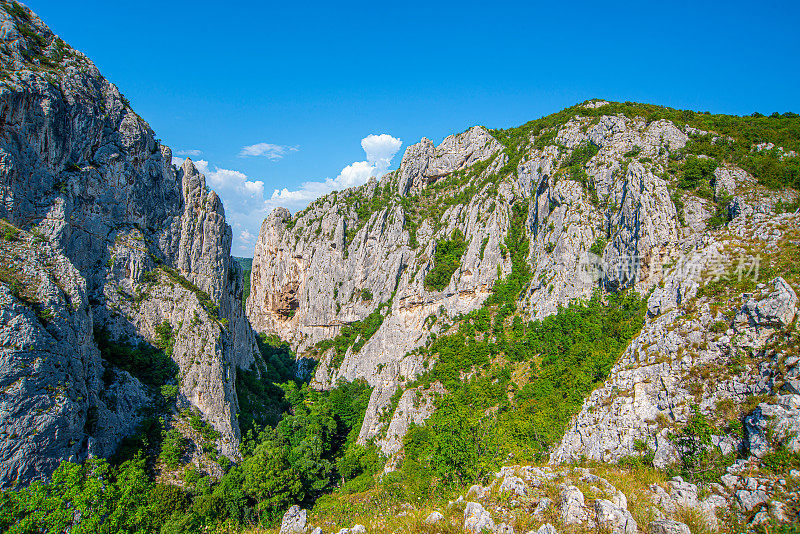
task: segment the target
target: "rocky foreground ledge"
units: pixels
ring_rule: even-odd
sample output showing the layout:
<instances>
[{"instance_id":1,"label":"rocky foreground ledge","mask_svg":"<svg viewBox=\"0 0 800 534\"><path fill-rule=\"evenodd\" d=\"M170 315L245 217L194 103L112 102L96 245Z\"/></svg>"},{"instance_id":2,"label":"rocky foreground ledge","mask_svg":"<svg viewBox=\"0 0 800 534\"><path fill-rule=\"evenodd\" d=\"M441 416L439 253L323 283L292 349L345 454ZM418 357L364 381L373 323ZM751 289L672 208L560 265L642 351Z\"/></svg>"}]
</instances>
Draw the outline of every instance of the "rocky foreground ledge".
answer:
<instances>
[{"instance_id":1,"label":"rocky foreground ledge","mask_svg":"<svg viewBox=\"0 0 800 534\"><path fill-rule=\"evenodd\" d=\"M721 483L693 484L678 476L668 479L655 470L610 468L511 466L503 467L488 485L475 484L453 500L437 506L403 503L396 514L384 511L369 518L353 518L368 524L352 523L344 529L295 505L285 513L279 534L321 534L325 532L340 534L360 534L366 532L454 532L516 534L555 534L559 532L604 532L616 534L635 534L639 532L654 534L686 534L697 532L740 531L755 527L800 521L795 505L800 501L800 471L793 470L787 478L776 479L760 472L757 458L735 462L721 478Z\"/></svg>"}]
</instances>

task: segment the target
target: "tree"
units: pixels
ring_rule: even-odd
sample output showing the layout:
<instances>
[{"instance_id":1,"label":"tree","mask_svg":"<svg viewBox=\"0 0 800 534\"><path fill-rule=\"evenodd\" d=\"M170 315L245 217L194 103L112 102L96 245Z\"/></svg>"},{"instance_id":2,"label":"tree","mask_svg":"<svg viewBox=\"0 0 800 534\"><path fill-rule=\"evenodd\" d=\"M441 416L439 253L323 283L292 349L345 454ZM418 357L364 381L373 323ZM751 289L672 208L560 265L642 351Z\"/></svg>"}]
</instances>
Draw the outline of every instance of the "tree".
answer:
<instances>
[{"instance_id":1,"label":"tree","mask_svg":"<svg viewBox=\"0 0 800 534\"><path fill-rule=\"evenodd\" d=\"M249 496L257 501L257 508L263 518L269 521L275 518L290 505L302 500L302 486L300 474L289 463L286 449L282 447L276 447L271 440L266 440L257 446L253 454L242 463L243 479L242 490Z\"/></svg>"}]
</instances>

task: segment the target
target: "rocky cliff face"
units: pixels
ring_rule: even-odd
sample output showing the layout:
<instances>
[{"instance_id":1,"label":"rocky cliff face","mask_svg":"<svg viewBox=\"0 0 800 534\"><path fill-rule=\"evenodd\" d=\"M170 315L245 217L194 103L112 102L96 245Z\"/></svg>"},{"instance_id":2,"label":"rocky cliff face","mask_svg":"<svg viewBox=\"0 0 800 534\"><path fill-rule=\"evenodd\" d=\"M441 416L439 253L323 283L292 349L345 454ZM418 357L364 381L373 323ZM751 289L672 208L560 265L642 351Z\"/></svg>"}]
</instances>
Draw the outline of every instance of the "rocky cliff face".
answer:
<instances>
[{"instance_id":1,"label":"rocky cliff face","mask_svg":"<svg viewBox=\"0 0 800 534\"><path fill-rule=\"evenodd\" d=\"M140 409L154 401L136 378L101 358L95 339L97 331L119 345L157 341L159 325L169 325L171 355L179 367L180 400L195 406L222 435L218 446L224 454L235 455L239 437L236 420L235 367L252 365L256 353L255 338L241 310L241 270L230 258L231 233L220 201L188 160L180 170L172 167L170 149L162 145L113 84L104 79L91 61L56 37L30 10L12 2L4 2L0 11L2 74L0 89L0 216L24 232L6 251L16 260L8 265L3 293L4 325L1 428L4 436L0 449L3 462L14 460L15 469L4 470L0 483L24 482L47 474L60 460L112 454L120 439L141 420ZM25 295L8 292L14 279L25 287ZM20 414L33 424L21 427Z\"/></svg>"},{"instance_id":2,"label":"rocky cliff face","mask_svg":"<svg viewBox=\"0 0 800 534\"><path fill-rule=\"evenodd\" d=\"M597 289L613 291L631 287L645 294L663 279L663 268L702 235L715 211L714 201L679 192L667 171L671 161L697 132L684 124L602 111L608 103L596 101L563 112L561 120L533 128L491 132L479 126L445 140L437 147L426 138L406 150L399 169L365 185L323 197L292 218L286 210L277 210L263 223L255 251L247 313L257 330L279 334L301 351L316 353L320 359L314 383L327 388L340 379L365 378L375 389L361 433L362 441L386 432L388 418L380 416L395 390L423 372L423 358L415 350L461 315L480 308L496 282L509 274L513 263L506 244L510 226L518 225L529 245L526 263L532 274L517 305L526 317L543 318L574 299L588 297ZM425 279L436 267L436 251L457 231L464 235L465 247L445 288L432 287ZM719 169L726 179L742 169ZM525 208L515 220L514 206Z\"/></svg>"},{"instance_id":3,"label":"rocky cliff face","mask_svg":"<svg viewBox=\"0 0 800 534\"><path fill-rule=\"evenodd\" d=\"M798 311L797 281L792 254L800 243L800 216L796 214L764 214L753 218L741 215L732 221L726 230L709 234L667 274L662 285L654 290L648 301L649 317L641 334L632 341L603 387L593 392L551 458L551 462L573 461L581 457L611 462L640 453L643 443L655 452L654 465L662 468L678 458L670 436L689 421L696 410L712 419L720 430L712 439L723 454L748 451L760 456L781 444L800 452L795 432L800 429L800 389L795 322ZM756 409L746 420L745 433L727 425L746 416Z\"/></svg>"}]
</instances>

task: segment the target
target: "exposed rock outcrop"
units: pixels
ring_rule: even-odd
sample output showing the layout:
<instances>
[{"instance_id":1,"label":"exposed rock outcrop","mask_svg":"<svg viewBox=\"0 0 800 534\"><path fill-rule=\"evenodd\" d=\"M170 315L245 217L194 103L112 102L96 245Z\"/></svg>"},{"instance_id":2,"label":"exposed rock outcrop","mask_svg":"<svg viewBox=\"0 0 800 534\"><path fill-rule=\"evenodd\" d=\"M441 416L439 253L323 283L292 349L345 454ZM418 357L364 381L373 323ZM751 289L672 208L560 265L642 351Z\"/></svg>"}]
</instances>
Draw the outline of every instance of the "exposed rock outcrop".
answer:
<instances>
[{"instance_id":1,"label":"exposed rock outcrop","mask_svg":"<svg viewBox=\"0 0 800 534\"><path fill-rule=\"evenodd\" d=\"M100 331L117 343L156 342L156 326L168 323L175 335L172 356L180 368L181 398L198 408L222 435L219 445L223 453L235 456L239 441L234 383L236 366L251 366L256 356L255 338L241 310L241 272L230 256L231 233L220 201L189 160L177 171L171 163L171 152L156 139L152 130L133 110L115 86L104 79L90 60L57 37L30 10L0 8L0 23L4 46L0 95L0 216L25 232L24 242L39 241L35 246L20 246L21 262L10 266L12 276L35 277L43 284L31 302L8 295L8 284L3 286L5 326L20 325L2 347L4 404L11 411L2 413L0 460L16 464L0 476L0 485L46 476L60 460L109 455L140 419L137 409L153 401L136 378L102 360L93 336ZM46 308L58 317L45 325L31 314ZM35 368L34 380L4 369ZM24 413L30 425L20 433L14 418Z\"/></svg>"},{"instance_id":2,"label":"exposed rock outcrop","mask_svg":"<svg viewBox=\"0 0 800 534\"><path fill-rule=\"evenodd\" d=\"M511 226L520 227L529 244L527 262L532 275L517 305L530 318L543 318L574 299L590 297L596 289L615 290L631 287L647 293L663 279L663 267L679 256L683 241L695 239L705 230L715 207L701 203L691 212L692 195L685 194L684 213L691 220L682 225L665 172L671 156L687 145L687 130L667 120L651 121L619 115L584 117L579 114L524 141L514 151L497 140L503 137L478 126L436 145L426 139L407 148L399 169L362 186L324 196L294 217L280 208L263 222L255 252L247 313L256 330L280 335L301 352L315 353L318 342L333 338L379 312L377 329L352 338L345 351L320 350L314 385L328 389L340 379L365 378L374 389L359 439L380 438L384 452L394 452L403 432L385 438L390 419L382 416L395 390L425 371L417 349L456 317L480 308L498 280L508 275L512 266L506 240ZM455 271L443 290L428 285L425 278L435 267L436 246L459 230L467 245ZM747 173L730 167L717 180L736 189ZM693 289L676 287L656 308L667 308Z\"/></svg>"},{"instance_id":3,"label":"exposed rock outcrop","mask_svg":"<svg viewBox=\"0 0 800 534\"><path fill-rule=\"evenodd\" d=\"M676 460L676 452L669 438L670 432L688 422L695 404L703 414L716 419L734 417L751 397L769 397L771 402L762 406L745 421L749 439L745 443L740 436L715 436L716 444L724 455L747 449L760 456L771 448L764 436L768 433L794 449L798 444L790 437L800 424L797 410L799 397L789 391L775 397L776 382L796 379L800 370L793 361L786 367L786 352L792 350L786 334L797 313L797 292L781 277L757 284L755 293L733 293L721 301L717 298L698 294L698 288L718 277L739 276L735 271L751 271L747 276L754 277L755 262L775 263L773 255L783 254L777 242L782 239L793 243L797 241L798 215L764 217L757 225L745 220L731 222L730 233L709 240L706 246L692 250L668 273L662 287L654 291L647 305L652 316L612 370L607 382L591 394L551 457L552 462L572 461L582 457L610 462L638 453L636 443L644 443L655 452L654 464L661 468ZM757 258L744 253L753 240L764 240L761 249L766 253Z\"/></svg>"}]
</instances>

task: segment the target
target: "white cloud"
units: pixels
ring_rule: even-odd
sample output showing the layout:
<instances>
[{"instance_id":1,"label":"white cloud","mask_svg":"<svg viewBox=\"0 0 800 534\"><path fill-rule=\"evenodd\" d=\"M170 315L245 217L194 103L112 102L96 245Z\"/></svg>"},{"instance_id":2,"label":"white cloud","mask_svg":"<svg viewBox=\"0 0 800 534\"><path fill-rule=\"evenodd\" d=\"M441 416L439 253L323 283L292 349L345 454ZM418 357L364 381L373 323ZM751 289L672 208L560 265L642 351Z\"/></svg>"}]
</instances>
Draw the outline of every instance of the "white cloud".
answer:
<instances>
[{"instance_id":1,"label":"white cloud","mask_svg":"<svg viewBox=\"0 0 800 534\"><path fill-rule=\"evenodd\" d=\"M298 151L297 147L286 146L262 142L252 145L244 146L241 150L239 154L240 157L256 157L261 156L273 160L281 159L288 153Z\"/></svg>"},{"instance_id":2,"label":"white cloud","mask_svg":"<svg viewBox=\"0 0 800 534\"><path fill-rule=\"evenodd\" d=\"M247 229L243 229L240 234L239 237L243 242L248 243L254 243L255 237L254 235L250 233Z\"/></svg>"},{"instance_id":3,"label":"white cloud","mask_svg":"<svg viewBox=\"0 0 800 534\"><path fill-rule=\"evenodd\" d=\"M208 186L217 192L222 199L225 207L226 217L233 230L234 238L232 254L251 257L261 224L275 207L285 207L294 212L303 208L317 198L330 192L364 184L372 177L385 173L402 144L401 140L386 134L366 136L361 143L366 155L366 161L357 161L345 166L335 179L327 178L323 181L310 181L302 183L299 188L292 190L287 189L275 190L269 198L265 198L264 181L249 179L246 174L238 170L221 168L210 165L208 161L202 159L193 162L198 171L205 175ZM172 163L180 168L186 158L172 157ZM287 150L296 150L286 146ZM270 157L264 153L259 155Z\"/></svg>"},{"instance_id":4,"label":"white cloud","mask_svg":"<svg viewBox=\"0 0 800 534\"><path fill-rule=\"evenodd\" d=\"M172 153L178 156L183 156L196 157L202 155L202 150L196 149L183 149L181 150L177 150Z\"/></svg>"},{"instance_id":5,"label":"white cloud","mask_svg":"<svg viewBox=\"0 0 800 534\"><path fill-rule=\"evenodd\" d=\"M374 165L379 172L385 172L388 168L394 155L397 153L402 143L402 141L387 134L381 134L379 135L371 134L361 140L361 145L367 156L367 162Z\"/></svg>"},{"instance_id":6,"label":"white cloud","mask_svg":"<svg viewBox=\"0 0 800 534\"><path fill-rule=\"evenodd\" d=\"M280 206L295 211L304 207L315 199L330 192L364 184L370 177L381 175L387 171L394 156L399 150L402 145L402 141L387 134L372 134L362 139L361 144L366 154L367 160L355 162L345 167L335 179L326 178L324 182L312 181L303 183L299 189L291 190L285 188L281 190L275 190L270 198L265 203L270 210Z\"/></svg>"}]
</instances>

